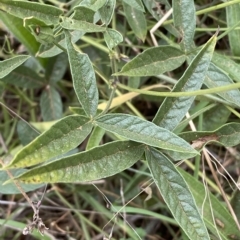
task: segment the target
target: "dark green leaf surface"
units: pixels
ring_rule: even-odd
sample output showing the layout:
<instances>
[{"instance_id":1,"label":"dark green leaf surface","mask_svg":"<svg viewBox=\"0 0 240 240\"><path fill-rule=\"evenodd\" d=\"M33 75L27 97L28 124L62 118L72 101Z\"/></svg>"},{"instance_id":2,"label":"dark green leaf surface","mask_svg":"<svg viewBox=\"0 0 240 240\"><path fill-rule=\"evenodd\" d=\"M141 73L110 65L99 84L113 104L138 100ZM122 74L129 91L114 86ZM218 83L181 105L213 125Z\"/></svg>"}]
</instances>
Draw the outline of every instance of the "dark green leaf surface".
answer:
<instances>
[{"instance_id":1,"label":"dark green leaf surface","mask_svg":"<svg viewBox=\"0 0 240 240\"><path fill-rule=\"evenodd\" d=\"M169 159L158 151L154 149L150 149L149 151L146 151L146 158L151 172L155 183L157 186L166 204L167 204L175 219L190 239L199 240L210 240L207 230L201 217L198 211L196 204L192 195L184 179Z\"/></svg>"},{"instance_id":2,"label":"dark green leaf surface","mask_svg":"<svg viewBox=\"0 0 240 240\"><path fill-rule=\"evenodd\" d=\"M188 143L184 141L176 135L165 129L161 128L150 122L134 116L123 114L107 114L96 119L96 125L106 130L114 133L134 141L144 143L148 145L158 147L164 149L173 150L179 152L184 152L195 153L197 156L197 153Z\"/></svg>"},{"instance_id":3,"label":"dark green leaf surface","mask_svg":"<svg viewBox=\"0 0 240 240\"><path fill-rule=\"evenodd\" d=\"M14 70L9 74L0 80L8 84L10 84L24 88L32 89L36 88L40 88L44 86L45 82L44 84L45 79L41 77L34 71L30 68L24 66L20 66Z\"/></svg>"},{"instance_id":4,"label":"dark green leaf surface","mask_svg":"<svg viewBox=\"0 0 240 240\"><path fill-rule=\"evenodd\" d=\"M74 19L65 17L61 17L61 21L60 25L65 29L72 30L77 30L87 32L103 32L107 29L104 27L102 27L98 25L96 25L92 23L84 21Z\"/></svg>"},{"instance_id":5,"label":"dark green leaf surface","mask_svg":"<svg viewBox=\"0 0 240 240\"><path fill-rule=\"evenodd\" d=\"M15 16L23 19L25 18L34 16L36 18L44 22L49 25L58 24L59 20L59 16L63 14L63 11L51 5L46 5L38 3L32 2L8 0L0 0L0 9L9 13Z\"/></svg>"},{"instance_id":6,"label":"dark green leaf surface","mask_svg":"<svg viewBox=\"0 0 240 240\"><path fill-rule=\"evenodd\" d=\"M6 185L3 185L4 182L10 179L6 171L1 171L0 169L0 193L3 194L17 194L21 193L18 189L14 183L10 183ZM22 188L24 192L28 192L33 191L41 187L43 187L43 184L28 184L20 183L20 185ZM20 169L16 169L18 170L13 170L10 172L14 175L12 176L17 176L21 174L22 174L28 170Z\"/></svg>"},{"instance_id":7,"label":"dark green leaf surface","mask_svg":"<svg viewBox=\"0 0 240 240\"><path fill-rule=\"evenodd\" d=\"M106 0L106 3L99 9L99 13L101 17L102 22L107 26L110 24L115 8L116 4L116 0Z\"/></svg>"},{"instance_id":8,"label":"dark green leaf surface","mask_svg":"<svg viewBox=\"0 0 240 240\"><path fill-rule=\"evenodd\" d=\"M65 32L66 38L68 55L70 66L73 82L74 88L79 101L81 104L87 115L92 117L96 114L98 105L98 91L96 83L96 79L93 67L88 55L80 53L79 51L75 50L72 44L70 35L67 31Z\"/></svg>"},{"instance_id":9,"label":"dark green leaf surface","mask_svg":"<svg viewBox=\"0 0 240 240\"><path fill-rule=\"evenodd\" d=\"M32 126L31 126L25 122L21 120L17 122L17 130L18 136L23 146L28 144L36 138L39 134L37 130Z\"/></svg>"},{"instance_id":10,"label":"dark green leaf surface","mask_svg":"<svg viewBox=\"0 0 240 240\"><path fill-rule=\"evenodd\" d=\"M68 66L68 59L66 54L64 53L62 53L57 56L53 58L51 58L47 67L46 66L46 70L45 75L47 80L51 83L55 83L63 78L64 75Z\"/></svg>"},{"instance_id":11,"label":"dark green leaf surface","mask_svg":"<svg viewBox=\"0 0 240 240\"><path fill-rule=\"evenodd\" d=\"M132 166L136 162L137 162L142 155L144 151L143 145L132 142L126 141L118 141L116 142L109 143L99 147L94 148L88 151L79 153L50 163L43 166L37 167L22 175L17 178L18 180L29 183L38 183L71 182L71 183L78 182L84 182L91 181L111 176L116 174Z\"/></svg>"},{"instance_id":12,"label":"dark green leaf surface","mask_svg":"<svg viewBox=\"0 0 240 240\"><path fill-rule=\"evenodd\" d=\"M27 55L20 55L6 60L0 61L0 79L5 77L6 76L16 68L22 64L28 59L31 57Z\"/></svg>"},{"instance_id":13,"label":"dark green leaf surface","mask_svg":"<svg viewBox=\"0 0 240 240\"><path fill-rule=\"evenodd\" d=\"M227 27L230 28L235 25L235 24L240 23L240 3L236 3L236 4L226 7L227 23ZM231 31L228 34L229 41L231 50L233 55L238 56L240 56L239 40L240 38L240 31L239 29L235 29Z\"/></svg>"},{"instance_id":14,"label":"dark green leaf surface","mask_svg":"<svg viewBox=\"0 0 240 240\"><path fill-rule=\"evenodd\" d=\"M83 116L69 116L62 119L55 124L48 130L35 139L35 140L28 145L24 147L21 151L17 153L10 164L5 168L13 168L24 167L34 165L40 163L67 152L76 147L84 140L91 131L92 127L92 124L89 119Z\"/></svg>"},{"instance_id":15,"label":"dark green leaf surface","mask_svg":"<svg viewBox=\"0 0 240 240\"><path fill-rule=\"evenodd\" d=\"M217 129L225 124L228 120L231 113L232 112L223 105L224 104L220 104L216 106L208 111L204 112L203 119L207 119L207 121L203 121L202 126L202 131L212 131Z\"/></svg>"},{"instance_id":16,"label":"dark green leaf surface","mask_svg":"<svg viewBox=\"0 0 240 240\"><path fill-rule=\"evenodd\" d=\"M40 104L41 114L44 121L50 121L57 120L61 118L63 113L63 107L61 97L57 90L52 86L50 86L48 85L44 90L41 95L40 100Z\"/></svg>"},{"instance_id":17,"label":"dark green leaf surface","mask_svg":"<svg viewBox=\"0 0 240 240\"><path fill-rule=\"evenodd\" d=\"M211 63L208 69L208 70L204 83L208 88L212 88L222 86L228 85L233 83L232 79L220 69L212 63ZM233 90L232 90L224 92L216 93L220 96L225 99L225 100L235 104L238 106L240 105L240 91L237 89Z\"/></svg>"},{"instance_id":18,"label":"dark green leaf surface","mask_svg":"<svg viewBox=\"0 0 240 240\"><path fill-rule=\"evenodd\" d=\"M208 193L210 198L211 206L209 201L205 199L206 195L206 190L202 183L198 181L192 176L181 169L178 169L184 178L188 185L193 195L197 205L199 211L203 212L203 218L206 225L209 230L216 235L218 240L219 233L223 240L232 240L240 238L240 233L231 215L222 203L210 192ZM217 230L212 218L212 211L216 222L218 223L222 223L222 227L218 224L217 225L218 229ZM230 238L228 237L234 235L238 238ZM211 238L214 239L216 238Z\"/></svg>"},{"instance_id":19,"label":"dark green leaf surface","mask_svg":"<svg viewBox=\"0 0 240 240\"><path fill-rule=\"evenodd\" d=\"M207 72L212 56L216 42L216 36L213 36L205 45L192 61L187 69L181 78L176 84L171 92L179 92L192 91L200 89L204 80L206 76ZM191 106L192 102L193 102L195 97L183 97L175 98L167 97L162 104L159 109L153 121L154 123L171 131L175 128L185 115Z\"/></svg>"},{"instance_id":20,"label":"dark green leaf surface","mask_svg":"<svg viewBox=\"0 0 240 240\"><path fill-rule=\"evenodd\" d=\"M219 54L215 52L213 55L212 60L213 63L222 70L226 73L233 79L239 82L240 82L240 65L234 61L229 57L225 55L221 54Z\"/></svg>"},{"instance_id":21,"label":"dark green leaf surface","mask_svg":"<svg viewBox=\"0 0 240 240\"><path fill-rule=\"evenodd\" d=\"M74 9L74 15L73 13L72 19L79 20L87 22L93 23L93 22L95 11L94 11L90 9L85 7L80 6L75 8Z\"/></svg>"},{"instance_id":22,"label":"dark green leaf surface","mask_svg":"<svg viewBox=\"0 0 240 240\"><path fill-rule=\"evenodd\" d=\"M232 206L238 220L239 222L240 220L240 192L238 188L235 191L231 200L231 206ZM238 230L239 236L240 234ZM233 225L235 225L234 223Z\"/></svg>"},{"instance_id":23,"label":"dark green leaf surface","mask_svg":"<svg viewBox=\"0 0 240 240\"><path fill-rule=\"evenodd\" d=\"M187 53L193 49L194 43L193 39L194 37L196 22L195 10L194 1L192 0L174 0L173 3L173 16L174 24L179 31L181 35L182 39L181 43L182 47L182 50Z\"/></svg>"},{"instance_id":24,"label":"dark green leaf surface","mask_svg":"<svg viewBox=\"0 0 240 240\"><path fill-rule=\"evenodd\" d=\"M104 33L104 39L109 49L111 50L115 47L121 42L123 41L123 36L117 31L113 29L109 29L109 27Z\"/></svg>"},{"instance_id":25,"label":"dark green leaf surface","mask_svg":"<svg viewBox=\"0 0 240 240\"><path fill-rule=\"evenodd\" d=\"M177 68L182 65L186 58L184 53L181 51L173 47L169 46L160 46L158 47L154 47L146 50L131 60L131 61L124 65L120 72L115 74L116 75L133 76L152 76L161 74L165 72L173 70Z\"/></svg>"},{"instance_id":26,"label":"dark green leaf surface","mask_svg":"<svg viewBox=\"0 0 240 240\"><path fill-rule=\"evenodd\" d=\"M54 44L52 43L50 43L46 45L41 45L39 50L36 55L42 58L46 58L55 56L62 52L63 50L59 48ZM74 43L82 37L85 33L85 32L74 30L76 31L70 31L72 38L72 42ZM55 37L55 42L56 42L64 48L66 48L65 34L63 33Z\"/></svg>"},{"instance_id":27,"label":"dark green leaf surface","mask_svg":"<svg viewBox=\"0 0 240 240\"><path fill-rule=\"evenodd\" d=\"M128 4L132 7L140 11L145 12L145 10L141 0L123 0L124 2Z\"/></svg>"},{"instance_id":28,"label":"dark green leaf surface","mask_svg":"<svg viewBox=\"0 0 240 240\"><path fill-rule=\"evenodd\" d=\"M190 142L194 142L194 147L198 149L200 149L206 144L211 141L218 142L225 146L226 147L231 147L240 144L240 124L238 123L229 123L214 131L206 131L186 132L179 135L181 137L187 141Z\"/></svg>"},{"instance_id":29,"label":"dark green leaf surface","mask_svg":"<svg viewBox=\"0 0 240 240\"><path fill-rule=\"evenodd\" d=\"M142 11L137 10L137 9L132 7L126 3L124 1L123 4L125 16L129 24L135 35L143 41L145 40L147 32L147 25L145 16Z\"/></svg>"}]
</instances>

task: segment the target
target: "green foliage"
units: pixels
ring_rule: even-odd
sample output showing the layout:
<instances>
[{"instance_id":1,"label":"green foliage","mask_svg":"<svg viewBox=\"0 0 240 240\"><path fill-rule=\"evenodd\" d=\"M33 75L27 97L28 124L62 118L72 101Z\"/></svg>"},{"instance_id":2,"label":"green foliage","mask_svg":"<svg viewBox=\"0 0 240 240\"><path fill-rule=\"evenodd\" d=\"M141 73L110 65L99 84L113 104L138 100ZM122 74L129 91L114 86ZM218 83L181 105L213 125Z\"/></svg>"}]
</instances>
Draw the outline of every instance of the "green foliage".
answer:
<instances>
[{"instance_id":1,"label":"green foliage","mask_svg":"<svg viewBox=\"0 0 240 240\"><path fill-rule=\"evenodd\" d=\"M165 222L179 226L181 237L174 235L174 239L208 240L212 238L235 239L239 237L239 232L233 218L227 211L223 203L212 192L204 206L205 186L197 180L201 170L199 166L200 155L206 144L218 148L236 147L240 142L240 133L239 114L235 109L239 109L240 101L240 93L238 88L226 91L228 86L239 80L239 63L220 53L215 53L218 31L211 37L204 37L201 45L195 40L202 37L197 31L195 6L192 0L157 1L149 0L90 0L37 2L0 0L0 18L18 40L26 53L20 54L6 37L0 52L2 59L0 63L0 106L8 106L15 111L9 110L13 116L22 116L21 121L11 120L5 107L0 115L1 123L0 143L4 146L0 151L0 156L13 155L11 160L3 164L0 173L1 194L16 194L20 192L6 172L11 171L15 181L19 182L26 193L41 187L45 183L64 183L72 188L74 194L83 191L81 196L86 197L85 186L79 191L74 191L74 184L98 180L116 175L125 180L127 186L124 195L121 189L122 202L126 202L137 194L135 186L141 183L146 175L151 177L165 202L161 202L157 194L145 189L150 199L136 203L139 209L141 205L151 208L152 217L157 205L166 215ZM171 7L171 3L173 8L173 19L166 21L163 25L164 31L156 30L158 46L154 46L147 32ZM189 164L188 158L195 158L194 176L189 175L185 170L176 167L172 161L184 160ZM227 26L233 27L239 22L238 5L227 8ZM228 34L231 50L235 57L239 56L237 41L239 34L239 29ZM131 239L142 239L131 228L117 223ZM86 219L76 212L87 240L92 238L86 227ZM239 210L239 193L235 190L232 202L234 209ZM111 197L117 192L116 188L118 177L113 177L112 181L114 190ZM214 94L203 95L201 89L210 88ZM146 229L139 229L144 238L148 239ZM220 227L215 224L214 217L226 227ZM105 234L104 230L94 225L95 231ZM218 87L224 87L222 92L213 91ZM107 223L112 216L102 216ZM96 204L97 200L90 196L90 202ZM169 231L172 235L175 231L168 225ZM15 222L8 221L9 226L15 226ZM131 173L124 171L134 166ZM207 176L207 181L211 183L211 176ZM6 143L2 144L2 139L6 139ZM165 238L158 232L159 238ZM191 130L187 127L190 121ZM194 132L193 125L198 127ZM74 201L80 198L77 194ZM31 121L34 127L27 123Z\"/></svg>"}]
</instances>

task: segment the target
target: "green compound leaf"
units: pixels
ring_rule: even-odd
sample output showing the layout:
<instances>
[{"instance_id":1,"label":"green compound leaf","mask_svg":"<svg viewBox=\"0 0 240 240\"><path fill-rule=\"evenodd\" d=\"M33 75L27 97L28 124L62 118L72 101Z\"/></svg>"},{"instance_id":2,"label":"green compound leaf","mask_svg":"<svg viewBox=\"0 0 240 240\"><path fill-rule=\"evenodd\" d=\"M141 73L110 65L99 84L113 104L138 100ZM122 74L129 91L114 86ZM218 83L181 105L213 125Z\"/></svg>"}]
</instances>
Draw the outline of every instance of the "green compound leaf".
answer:
<instances>
[{"instance_id":1,"label":"green compound leaf","mask_svg":"<svg viewBox=\"0 0 240 240\"><path fill-rule=\"evenodd\" d=\"M116 0L107 0L105 4L99 9L99 13L101 17L101 19L104 25L108 26L110 24L115 8L116 4Z\"/></svg>"},{"instance_id":2,"label":"green compound leaf","mask_svg":"<svg viewBox=\"0 0 240 240\"><path fill-rule=\"evenodd\" d=\"M28 59L32 56L24 55L20 55L3 61L0 61L0 79L5 77L6 76L16 68L22 64Z\"/></svg>"},{"instance_id":3,"label":"green compound leaf","mask_svg":"<svg viewBox=\"0 0 240 240\"><path fill-rule=\"evenodd\" d=\"M57 90L52 86L50 86L48 85L41 94L40 101L41 114L44 121L50 121L57 120L61 118L63 113L63 107L61 97Z\"/></svg>"},{"instance_id":4,"label":"green compound leaf","mask_svg":"<svg viewBox=\"0 0 240 240\"><path fill-rule=\"evenodd\" d=\"M45 85L45 79L41 77L34 71L30 68L24 66L20 66L14 70L9 74L0 80L8 84L12 84L19 87L31 89L44 87L43 86Z\"/></svg>"},{"instance_id":5,"label":"green compound leaf","mask_svg":"<svg viewBox=\"0 0 240 240\"><path fill-rule=\"evenodd\" d=\"M77 182L86 182L108 177L116 174L132 166L136 162L137 162L144 152L144 148L142 144L138 144L133 142L125 141L118 141L109 143L99 147L94 148L88 151L82 152L50 163L43 166L37 167L16 178L19 180L28 183L41 183L68 182L72 183Z\"/></svg>"},{"instance_id":6,"label":"green compound leaf","mask_svg":"<svg viewBox=\"0 0 240 240\"><path fill-rule=\"evenodd\" d=\"M39 136L32 142L23 148L20 152L16 154L11 163L4 168L13 168L26 167L40 163L67 152L76 147L84 140L91 131L92 127L92 123L88 121L90 119L83 116L69 116L62 119L55 124L48 130Z\"/></svg>"},{"instance_id":7,"label":"green compound leaf","mask_svg":"<svg viewBox=\"0 0 240 240\"><path fill-rule=\"evenodd\" d=\"M212 63L211 63L208 69L208 70L204 83L208 88L212 88L221 86L228 85L233 83L232 79L220 69ZM238 107L240 104L240 92L238 89L234 89L236 90L232 90L218 93L217 94L227 101L236 104Z\"/></svg>"},{"instance_id":8,"label":"green compound leaf","mask_svg":"<svg viewBox=\"0 0 240 240\"><path fill-rule=\"evenodd\" d=\"M181 43L182 47L182 50L186 53L190 52L193 48L194 46L194 42L193 40L195 31L196 21L195 10L194 1L192 0L174 0L173 3L173 16L174 24L179 31L181 35L182 39Z\"/></svg>"},{"instance_id":9,"label":"green compound leaf","mask_svg":"<svg viewBox=\"0 0 240 240\"><path fill-rule=\"evenodd\" d=\"M173 150L177 152L187 152L191 153L198 154L188 143L184 141L176 135L169 131L163 128L161 128L150 122L137 117L125 114L107 114L96 119L96 125L106 130L114 133L134 141L144 143L148 145L158 147L164 149Z\"/></svg>"},{"instance_id":10,"label":"green compound leaf","mask_svg":"<svg viewBox=\"0 0 240 240\"><path fill-rule=\"evenodd\" d=\"M131 28L136 36L143 41L145 40L147 32L147 25L145 16L142 11L137 10L137 9L132 7L128 4L124 2L123 1L124 12L127 20Z\"/></svg>"},{"instance_id":11,"label":"green compound leaf","mask_svg":"<svg viewBox=\"0 0 240 240\"><path fill-rule=\"evenodd\" d=\"M171 92L179 92L192 91L200 89L204 80L206 76L207 72L212 56L216 42L216 35L214 35L205 45L195 57L192 61L187 69L181 78L176 84ZM191 106L192 103L196 97L192 97L183 97L175 98L167 97L162 104L157 113L153 121L154 123L171 131L175 128L185 115Z\"/></svg>"},{"instance_id":12,"label":"green compound leaf","mask_svg":"<svg viewBox=\"0 0 240 240\"><path fill-rule=\"evenodd\" d=\"M163 198L168 206L174 217L184 231L190 239L199 240L210 240L207 230L203 221L198 211L196 204L192 195L184 179L181 175L177 170L173 164L168 158L158 151L154 149L149 149L151 150L145 152L147 161L155 183L157 186Z\"/></svg>"},{"instance_id":13,"label":"green compound leaf","mask_svg":"<svg viewBox=\"0 0 240 240\"><path fill-rule=\"evenodd\" d=\"M96 83L96 79L93 67L88 55L81 53L74 48L71 41L71 37L69 33L65 31L67 45L67 49L70 66L73 82L74 88L79 101L87 115L91 117L95 115L97 111L98 103L98 91Z\"/></svg>"},{"instance_id":14,"label":"green compound leaf","mask_svg":"<svg viewBox=\"0 0 240 240\"><path fill-rule=\"evenodd\" d=\"M111 50L115 47L121 42L123 41L123 37L118 31L111 29L107 29L104 33L104 39L109 49Z\"/></svg>"},{"instance_id":15,"label":"green compound leaf","mask_svg":"<svg viewBox=\"0 0 240 240\"><path fill-rule=\"evenodd\" d=\"M186 58L185 54L181 51L173 47L167 46L161 46L159 47L154 47L146 50L131 60L131 61L124 65L120 72L114 74L114 75L135 76L152 76L161 74L168 71L171 71L177 68L182 65L182 64L186 59Z\"/></svg>"},{"instance_id":16,"label":"green compound leaf","mask_svg":"<svg viewBox=\"0 0 240 240\"><path fill-rule=\"evenodd\" d=\"M208 193L210 198L211 204L210 204L208 198L206 201L206 190L203 184L195 179L195 178L181 169L178 169L181 174L184 178L188 185L193 195L197 205L198 209L203 212L203 218L206 225L209 230L219 239L219 234L223 240L232 240L240 238L240 233L231 215L222 203L210 192ZM212 215L213 214L215 219L214 220L218 223L222 223L219 225L214 223ZM218 228L216 230L216 224ZM232 238L229 237L232 236ZM211 238L214 239L216 238Z\"/></svg>"},{"instance_id":17,"label":"green compound leaf","mask_svg":"<svg viewBox=\"0 0 240 240\"><path fill-rule=\"evenodd\" d=\"M22 19L30 17L34 17L42 21L48 25L51 25L58 24L59 20L59 16L63 14L62 10L51 5L47 5L33 2L20 1L16 1L12 0L13 1L5 0L0 0L0 9Z\"/></svg>"},{"instance_id":18,"label":"green compound leaf","mask_svg":"<svg viewBox=\"0 0 240 240\"><path fill-rule=\"evenodd\" d=\"M200 150L204 145L210 142L217 142L225 146L226 147L231 147L240 144L240 124L238 123L229 123L227 124L226 124L220 128L214 131L205 131L187 132L179 134L179 136L186 140L186 141L193 142L193 145L195 148Z\"/></svg>"}]
</instances>

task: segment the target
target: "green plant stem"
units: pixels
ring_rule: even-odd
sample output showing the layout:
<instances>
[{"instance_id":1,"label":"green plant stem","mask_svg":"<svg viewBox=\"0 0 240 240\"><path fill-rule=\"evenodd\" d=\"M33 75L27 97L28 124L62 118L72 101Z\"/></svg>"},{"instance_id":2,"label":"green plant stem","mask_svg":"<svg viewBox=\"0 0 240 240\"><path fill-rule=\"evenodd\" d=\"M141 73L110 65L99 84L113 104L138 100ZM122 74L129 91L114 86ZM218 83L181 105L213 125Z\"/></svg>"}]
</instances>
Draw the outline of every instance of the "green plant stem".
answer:
<instances>
[{"instance_id":1,"label":"green plant stem","mask_svg":"<svg viewBox=\"0 0 240 240\"><path fill-rule=\"evenodd\" d=\"M117 85L121 88L132 92L137 92L146 95L164 97L176 97L195 96L209 94L217 93L226 91L233 90L239 88L240 88L240 83L236 83L214 88L201 90L185 92L158 92L136 89L126 86L122 84L118 83Z\"/></svg>"}]
</instances>

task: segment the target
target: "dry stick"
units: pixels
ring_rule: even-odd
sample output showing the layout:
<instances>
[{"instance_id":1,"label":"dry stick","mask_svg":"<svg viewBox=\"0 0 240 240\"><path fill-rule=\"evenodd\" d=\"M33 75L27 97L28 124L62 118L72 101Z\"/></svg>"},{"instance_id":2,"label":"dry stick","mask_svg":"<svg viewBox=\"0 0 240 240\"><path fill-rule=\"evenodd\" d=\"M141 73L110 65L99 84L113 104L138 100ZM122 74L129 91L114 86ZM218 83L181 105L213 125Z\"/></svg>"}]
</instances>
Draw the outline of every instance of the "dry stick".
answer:
<instances>
[{"instance_id":1,"label":"dry stick","mask_svg":"<svg viewBox=\"0 0 240 240\"><path fill-rule=\"evenodd\" d=\"M230 204L228 199L222 188L221 184L218 179L215 172L210 158L208 152L208 151L204 146L203 151L203 152L209 166L215 181L216 181L218 187L228 207L230 212L231 213L234 220L239 230L240 230L240 225L238 221L235 213L233 209L232 208L231 204ZM193 131L196 131L196 128L194 124L191 119L190 123L191 122L190 126ZM189 119L189 113L188 113L186 115Z\"/></svg>"},{"instance_id":2,"label":"dry stick","mask_svg":"<svg viewBox=\"0 0 240 240\"><path fill-rule=\"evenodd\" d=\"M22 194L28 202L29 204L32 208L35 214L37 211L33 203L26 193L24 191L20 185L18 181L15 180L12 174L9 170L5 169L5 171L6 171L8 175L14 183L18 189ZM0 158L0 163L4 168L4 164L2 160Z\"/></svg>"},{"instance_id":3,"label":"dry stick","mask_svg":"<svg viewBox=\"0 0 240 240\"><path fill-rule=\"evenodd\" d=\"M214 170L211 160L207 151L204 147L203 150L203 152L208 164L213 175L215 181L216 181L218 188L219 186L219 190L220 190L223 197L234 220L239 230L240 230L240 225L237 218L235 213L225 193L222 188L221 184L218 179Z\"/></svg>"}]
</instances>

